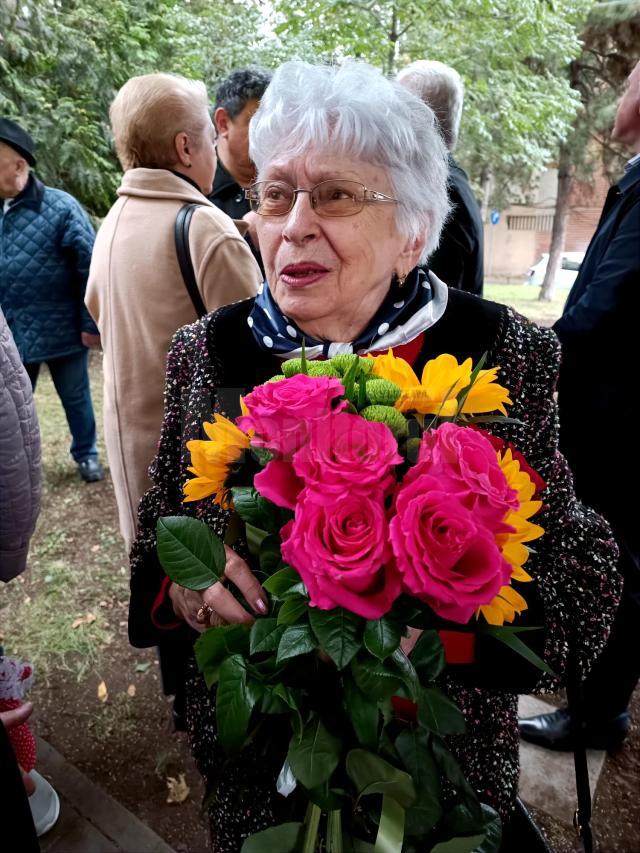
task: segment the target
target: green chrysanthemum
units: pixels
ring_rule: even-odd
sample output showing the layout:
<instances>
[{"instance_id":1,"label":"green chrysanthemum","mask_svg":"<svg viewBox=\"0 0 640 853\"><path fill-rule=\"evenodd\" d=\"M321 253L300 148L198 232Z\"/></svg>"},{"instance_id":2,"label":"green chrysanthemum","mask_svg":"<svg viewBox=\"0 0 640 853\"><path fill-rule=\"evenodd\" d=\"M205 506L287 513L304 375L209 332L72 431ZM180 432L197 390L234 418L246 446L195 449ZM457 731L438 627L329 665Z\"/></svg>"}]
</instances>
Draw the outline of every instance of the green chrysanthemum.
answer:
<instances>
[{"instance_id":1,"label":"green chrysanthemum","mask_svg":"<svg viewBox=\"0 0 640 853\"><path fill-rule=\"evenodd\" d=\"M340 354L330 359L330 363L338 372L339 376L344 376L352 365L360 359L356 354Z\"/></svg>"},{"instance_id":2,"label":"green chrysanthemum","mask_svg":"<svg viewBox=\"0 0 640 853\"><path fill-rule=\"evenodd\" d=\"M282 365L282 373L288 378L303 372L302 367L302 358L294 358L283 362Z\"/></svg>"},{"instance_id":3,"label":"green chrysanthemum","mask_svg":"<svg viewBox=\"0 0 640 853\"><path fill-rule=\"evenodd\" d=\"M311 376L318 376L339 377L338 371L333 367L329 361L313 361L308 363L308 374Z\"/></svg>"},{"instance_id":4,"label":"green chrysanthemum","mask_svg":"<svg viewBox=\"0 0 640 853\"><path fill-rule=\"evenodd\" d=\"M272 383L277 382L283 380L287 378L284 374L278 374L271 377L268 381L267 379L267 383Z\"/></svg>"},{"instance_id":5,"label":"green chrysanthemum","mask_svg":"<svg viewBox=\"0 0 640 853\"><path fill-rule=\"evenodd\" d=\"M391 430L397 439L405 439L408 433L408 427L407 422L403 414L396 409L390 406L380 405L372 405L361 410L360 415L370 421L385 423Z\"/></svg>"},{"instance_id":6,"label":"green chrysanthemum","mask_svg":"<svg viewBox=\"0 0 640 853\"><path fill-rule=\"evenodd\" d=\"M401 390L399 386L389 380L373 378L367 381L366 386L367 397L371 405L380 405L393 407L395 403L400 396Z\"/></svg>"}]
</instances>

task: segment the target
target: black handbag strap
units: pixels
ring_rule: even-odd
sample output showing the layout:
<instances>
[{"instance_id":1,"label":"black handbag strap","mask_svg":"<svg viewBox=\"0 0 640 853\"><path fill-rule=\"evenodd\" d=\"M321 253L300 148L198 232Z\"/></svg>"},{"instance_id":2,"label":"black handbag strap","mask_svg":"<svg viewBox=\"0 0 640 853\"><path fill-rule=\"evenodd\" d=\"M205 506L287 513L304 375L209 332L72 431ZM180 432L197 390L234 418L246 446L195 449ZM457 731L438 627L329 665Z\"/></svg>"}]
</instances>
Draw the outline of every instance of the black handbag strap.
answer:
<instances>
[{"instance_id":1,"label":"black handbag strap","mask_svg":"<svg viewBox=\"0 0 640 853\"><path fill-rule=\"evenodd\" d=\"M574 745L574 758L577 798L577 807L573 819L574 827L578 836L582 841L585 853L593 853L593 838L591 824L592 811L590 783L585 743L584 724L584 705L582 699L582 685L577 665L571 660L568 668L567 693L568 707L571 724L572 737Z\"/></svg>"},{"instance_id":2,"label":"black handbag strap","mask_svg":"<svg viewBox=\"0 0 640 853\"><path fill-rule=\"evenodd\" d=\"M189 248L189 228L194 211L202 205L195 203L187 203L182 206L177 215L174 228L176 252L179 264L185 285L198 317L202 318L208 313L198 289Z\"/></svg>"}]
</instances>

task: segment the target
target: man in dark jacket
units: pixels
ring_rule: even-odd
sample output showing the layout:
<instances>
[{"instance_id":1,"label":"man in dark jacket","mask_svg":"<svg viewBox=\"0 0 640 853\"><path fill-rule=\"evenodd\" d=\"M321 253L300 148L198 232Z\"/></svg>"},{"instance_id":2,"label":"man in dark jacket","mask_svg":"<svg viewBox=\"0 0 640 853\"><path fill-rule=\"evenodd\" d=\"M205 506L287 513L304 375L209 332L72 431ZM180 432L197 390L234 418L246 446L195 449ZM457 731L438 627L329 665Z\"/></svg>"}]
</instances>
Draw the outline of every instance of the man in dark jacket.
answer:
<instances>
[{"instance_id":1,"label":"man in dark jacket","mask_svg":"<svg viewBox=\"0 0 640 853\"><path fill-rule=\"evenodd\" d=\"M17 123L0 117L0 303L34 388L41 364L46 362L63 405L72 436L71 453L85 482L99 481L104 477L96 446L96 426L89 385L87 347L99 345L98 331L84 305L84 295L95 234L87 215L73 197L62 191L44 186L29 170L36 163L33 140Z\"/></svg>"},{"instance_id":2,"label":"man in dark jacket","mask_svg":"<svg viewBox=\"0 0 640 853\"><path fill-rule=\"evenodd\" d=\"M609 191L601 217L555 331L563 344L559 387L560 445L574 472L576 493L584 503L593 507L611 523L620 551L620 569L625 579L623 595L607 646L584 684L586 745L596 748L616 748L630 730L629 701L640 676L640 529L637 518L637 485L640 480L640 459L631 415L637 398L638 320L640 313L640 153L628 161L624 176ZM522 738L553 749L572 749L569 711L564 707L556 712L520 721ZM627 80L627 88L617 108L613 138L640 152L640 62Z\"/></svg>"},{"instance_id":3,"label":"man in dark jacket","mask_svg":"<svg viewBox=\"0 0 640 853\"><path fill-rule=\"evenodd\" d=\"M434 111L449 151L449 174L448 189L452 212L443 229L439 245L429 260L429 268L449 286L482 296L484 276L483 265L484 243L484 232L480 208L470 186L468 177L451 155L457 143L463 104L464 88L459 74L451 67L436 61L419 60L409 65L399 73L397 80L429 106Z\"/></svg>"},{"instance_id":4,"label":"man in dark jacket","mask_svg":"<svg viewBox=\"0 0 640 853\"><path fill-rule=\"evenodd\" d=\"M218 133L217 144L217 165L212 192L207 198L233 219L242 219L251 209L244 192L255 180L255 167L249 156L249 141L248 136L249 122L258 108L261 98L271 79L271 72L255 67L235 70L218 85L213 119ZM247 241L262 270L263 269L259 252L248 236Z\"/></svg>"}]
</instances>

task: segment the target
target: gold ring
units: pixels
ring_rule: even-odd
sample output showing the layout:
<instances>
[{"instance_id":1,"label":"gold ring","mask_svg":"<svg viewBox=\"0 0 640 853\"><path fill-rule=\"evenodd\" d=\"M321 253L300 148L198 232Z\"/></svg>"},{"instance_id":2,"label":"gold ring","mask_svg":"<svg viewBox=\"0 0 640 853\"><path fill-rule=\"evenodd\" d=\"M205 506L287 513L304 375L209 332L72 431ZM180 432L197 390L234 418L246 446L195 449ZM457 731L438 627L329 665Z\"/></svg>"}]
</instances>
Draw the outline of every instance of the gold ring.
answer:
<instances>
[{"instance_id":1,"label":"gold ring","mask_svg":"<svg viewBox=\"0 0 640 853\"><path fill-rule=\"evenodd\" d=\"M214 612L212 608L208 605L205 602L196 613L196 621L200 624L204 624L209 622L211 617Z\"/></svg>"}]
</instances>

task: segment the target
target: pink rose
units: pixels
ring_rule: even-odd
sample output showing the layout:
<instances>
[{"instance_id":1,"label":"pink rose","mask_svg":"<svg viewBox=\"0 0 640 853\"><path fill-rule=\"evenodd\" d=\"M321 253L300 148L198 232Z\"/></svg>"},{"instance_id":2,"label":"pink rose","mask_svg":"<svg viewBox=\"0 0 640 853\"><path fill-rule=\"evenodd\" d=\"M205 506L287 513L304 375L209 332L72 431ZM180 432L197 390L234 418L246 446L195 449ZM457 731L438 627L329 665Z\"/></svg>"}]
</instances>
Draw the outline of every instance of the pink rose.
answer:
<instances>
[{"instance_id":1,"label":"pink rose","mask_svg":"<svg viewBox=\"0 0 640 853\"><path fill-rule=\"evenodd\" d=\"M339 411L347 405L346 401L335 402L344 394L344 387L338 379L330 377L311 377L299 374L287 379L258 386L244 399L249 414L237 418L236 424L245 432L254 430L255 434L251 441L254 446L267 448L289 458L306 442L311 424L325 418L333 411Z\"/></svg>"},{"instance_id":2,"label":"pink rose","mask_svg":"<svg viewBox=\"0 0 640 853\"><path fill-rule=\"evenodd\" d=\"M368 494L356 492L337 495L329 505L315 499L315 494L306 488L299 497L294 520L287 523L281 530L283 559L299 573L307 587L312 605L324 610L342 607L367 619L377 619L389 611L400 592L401 581L393 562L383 493L377 489Z\"/></svg>"},{"instance_id":3,"label":"pink rose","mask_svg":"<svg viewBox=\"0 0 640 853\"><path fill-rule=\"evenodd\" d=\"M423 435L417 462L404 479L408 483L425 474L458 482L456 491L461 502L468 508L481 515L486 526L497 528L510 510L518 510L519 502L517 492L510 488L499 464L495 450L485 436L477 431L446 422L435 431L426 431Z\"/></svg>"},{"instance_id":4,"label":"pink rose","mask_svg":"<svg viewBox=\"0 0 640 853\"><path fill-rule=\"evenodd\" d=\"M346 413L332 414L332 416L312 430L308 443L295 454L293 464L296 473L305 483L307 487L314 486L314 499L332 502L346 490L381 490L387 493L396 483L393 467L404 461L398 452L397 442L391 431L385 424L367 421L359 416Z\"/></svg>"},{"instance_id":5,"label":"pink rose","mask_svg":"<svg viewBox=\"0 0 640 853\"><path fill-rule=\"evenodd\" d=\"M295 510L298 496L304 486L303 481L298 478L292 466L289 462L281 460L271 460L262 471L257 474L254 479L254 486L260 495L278 506Z\"/></svg>"},{"instance_id":6,"label":"pink rose","mask_svg":"<svg viewBox=\"0 0 640 853\"><path fill-rule=\"evenodd\" d=\"M511 567L502 556L492 530L486 527L481 516L465 505L467 485L459 479L422 474L403 481L396 494L394 504L395 514L390 523L391 542L399 570L403 577L403 589L428 604L438 616L460 623L467 623L478 606L489 603L502 586L509 583Z\"/></svg>"}]
</instances>

